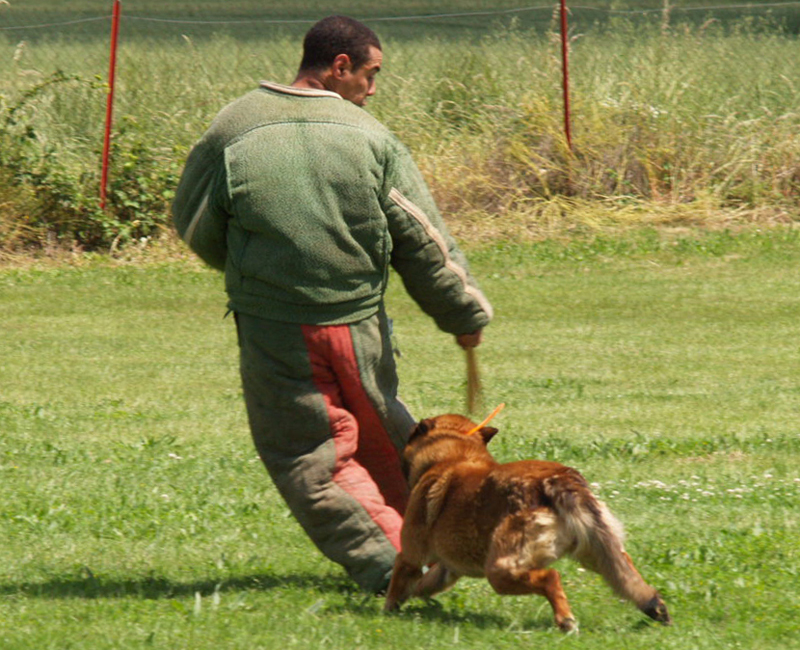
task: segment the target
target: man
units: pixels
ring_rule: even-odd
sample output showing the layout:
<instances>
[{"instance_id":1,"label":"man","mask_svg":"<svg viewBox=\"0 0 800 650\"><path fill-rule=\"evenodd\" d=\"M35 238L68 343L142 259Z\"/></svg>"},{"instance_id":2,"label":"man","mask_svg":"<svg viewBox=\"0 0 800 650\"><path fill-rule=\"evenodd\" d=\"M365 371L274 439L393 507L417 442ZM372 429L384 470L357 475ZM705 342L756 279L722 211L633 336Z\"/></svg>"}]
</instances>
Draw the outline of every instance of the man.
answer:
<instances>
[{"instance_id":1,"label":"man","mask_svg":"<svg viewBox=\"0 0 800 650\"><path fill-rule=\"evenodd\" d=\"M390 132L361 108L375 92L375 77L382 65L382 50L376 35L361 22L333 15L314 25L305 37L303 61L290 87L268 82L224 108L189 156L173 205L175 225L186 242L209 264L225 271L229 307L236 314L244 395L254 443L277 488L308 535L325 555L342 565L363 589L377 593L386 587L396 553L408 491L398 459L415 421L397 396L397 378L383 303L390 265L398 272L410 294L443 331L453 334L462 348L478 345L492 309L470 276L463 256L448 235L432 198L408 152Z\"/></svg>"}]
</instances>

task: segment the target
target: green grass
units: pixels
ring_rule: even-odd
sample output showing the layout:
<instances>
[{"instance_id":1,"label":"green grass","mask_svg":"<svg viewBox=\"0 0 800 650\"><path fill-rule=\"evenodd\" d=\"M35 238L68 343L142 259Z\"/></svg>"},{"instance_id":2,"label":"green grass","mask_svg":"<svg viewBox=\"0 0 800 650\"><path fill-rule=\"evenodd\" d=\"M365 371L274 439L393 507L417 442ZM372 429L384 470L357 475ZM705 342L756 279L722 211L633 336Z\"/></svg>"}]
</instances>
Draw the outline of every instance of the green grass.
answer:
<instances>
[{"instance_id":1,"label":"green grass","mask_svg":"<svg viewBox=\"0 0 800 650\"><path fill-rule=\"evenodd\" d=\"M379 600L361 594L309 544L272 487L250 443L239 387L233 323L225 318L221 277L186 259L130 265L83 257L77 266L29 264L0 270L0 349L0 621L4 649L51 648L439 648L443 647L506 648L557 643L566 648L799 648L795 619L800 600L800 450L797 322L800 315L800 238L791 230L664 239L651 233L533 245L494 244L471 250L472 267L498 311L477 354L485 386L485 411L505 401L492 447L499 459L550 458L578 466L627 526L629 551L645 576L663 592L676 622L671 629L648 624L632 607L619 602L599 579L566 560L559 563L582 634L565 638L554 630L543 598L498 598L483 581L465 580L434 604L410 603L398 616L383 616ZM464 410L464 356L407 298L394 278L388 302L401 350L401 394L418 417Z\"/></svg>"}]
</instances>

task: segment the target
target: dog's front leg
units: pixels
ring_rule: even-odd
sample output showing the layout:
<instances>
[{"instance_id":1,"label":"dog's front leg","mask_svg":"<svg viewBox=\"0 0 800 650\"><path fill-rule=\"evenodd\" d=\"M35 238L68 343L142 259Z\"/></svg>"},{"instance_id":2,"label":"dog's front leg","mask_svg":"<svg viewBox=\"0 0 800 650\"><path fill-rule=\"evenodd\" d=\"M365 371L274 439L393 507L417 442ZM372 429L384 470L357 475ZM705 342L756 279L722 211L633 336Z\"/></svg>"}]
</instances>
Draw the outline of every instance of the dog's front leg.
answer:
<instances>
[{"instance_id":1,"label":"dog's front leg","mask_svg":"<svg viewBox=\"0 0 800 650\"><path fill-rule=\"evenodd\" d=\"M422 576L422 568L409 562L408 562L401 552L397 556L394 566L387 595L384 606L384 611L389 612L395 610L411 596L417 584Z\"/></svg>"}]
</instances>

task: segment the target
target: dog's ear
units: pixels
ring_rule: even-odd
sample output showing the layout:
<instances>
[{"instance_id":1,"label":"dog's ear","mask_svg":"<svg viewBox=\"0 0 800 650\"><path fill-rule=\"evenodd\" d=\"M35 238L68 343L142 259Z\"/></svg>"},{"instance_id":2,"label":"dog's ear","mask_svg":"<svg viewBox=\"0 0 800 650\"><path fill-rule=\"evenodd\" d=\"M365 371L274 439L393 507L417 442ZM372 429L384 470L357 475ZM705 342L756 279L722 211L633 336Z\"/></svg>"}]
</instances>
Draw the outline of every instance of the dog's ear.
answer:
<instances>
[{"instance_id":1,"label":"dog's ear","mask_svg":"<svg viewBox=\"0 0 800 650\"><path fill-rule=\"evenodd\" d=\"M479 429L477 433L480 435L484 442L484 444L488 445L489 441L497 434L499 430L494 427L484 426Z\"/></svg>"},{"instance_id":2,"label":"dog's ear","mask_svg":"<svg viewBox=\"0 0 800 650\"><path fill-rule=\"evenodd\" d=\"M427 434L435 425L434 419L422 419L417 425L410 435L407 444L409 444L414 440Z\"/></svg>"}]
</instances>

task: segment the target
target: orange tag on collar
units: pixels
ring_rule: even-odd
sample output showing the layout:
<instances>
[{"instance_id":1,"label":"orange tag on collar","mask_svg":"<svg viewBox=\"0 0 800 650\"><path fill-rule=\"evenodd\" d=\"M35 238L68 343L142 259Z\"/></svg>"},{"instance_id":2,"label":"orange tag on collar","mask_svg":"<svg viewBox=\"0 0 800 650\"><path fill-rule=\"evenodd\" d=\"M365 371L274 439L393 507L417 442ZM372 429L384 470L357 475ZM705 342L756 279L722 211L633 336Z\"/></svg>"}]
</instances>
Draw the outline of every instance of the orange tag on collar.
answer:
<instances>
[{"instance_id":1,"label":"orange tag on collar","mask_svg":"<svg viewBox=\"0 0 800 650\"><path fill-rule=\"evenodd\" d=\"M505 407L505 403L501 403L492 411L490 415L486 418L479 424L469 431L467 432L466 436L473 435L478 432L481 428L485 426Z\"/></svg>"}]
</instances>

